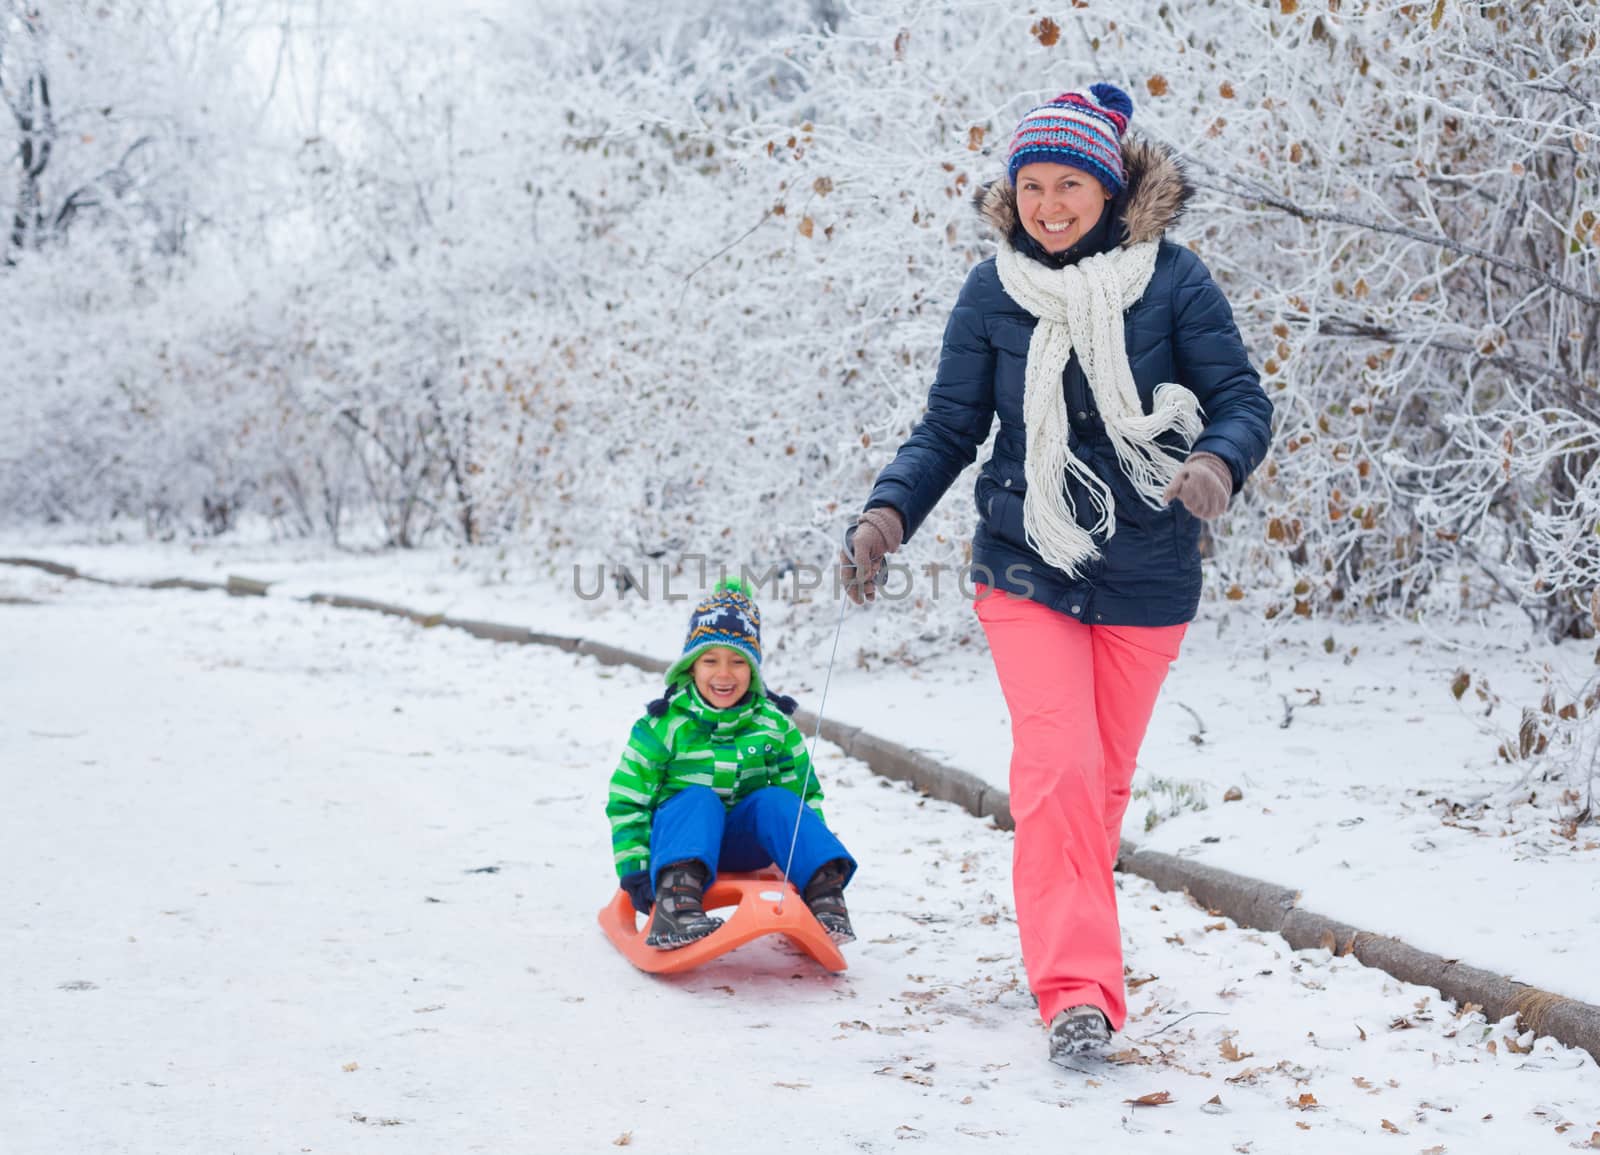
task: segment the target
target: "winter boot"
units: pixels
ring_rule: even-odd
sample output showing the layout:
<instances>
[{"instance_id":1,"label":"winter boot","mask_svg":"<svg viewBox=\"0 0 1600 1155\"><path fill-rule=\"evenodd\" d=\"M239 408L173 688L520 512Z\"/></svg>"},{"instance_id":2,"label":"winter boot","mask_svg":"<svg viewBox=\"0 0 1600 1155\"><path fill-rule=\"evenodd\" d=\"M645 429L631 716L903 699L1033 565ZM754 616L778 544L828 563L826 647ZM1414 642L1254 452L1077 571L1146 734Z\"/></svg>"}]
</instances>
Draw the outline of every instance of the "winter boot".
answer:
<instances>
[{"instance_id":1,"label":"winter boot","mask_svg":"<svg viewBox=\"0 0 1600 1155\"><path fill-rule=\"evenodd\" d=\"M692 860L672 864L663 868L658 876L655 907L647 930L646 945L657 949L670 950L685 946L709 934L722 925L722 920L707 915L703 907L703 894L708 872L702 863Z\"/></svg>"},{"instance_id":2,"label":"winter boot","mask_svg":"<svg viewBox=\"0 0 1600 1155\"><path fill-rule=\"evenodd\" d=\"M849 865L846 860L835 859L819 867L805 887L803 899L814 915L836 944L843 945L855 940L843 894L843 888L849 874Z\"/></svg>"},{"instance_id":3,"label":"winter boot","mask_svg":"<svg viewBox=\"0 0 1600 1155\"><path fill-rule=\"evenodd\" d=\"M1099 1008L1089 1005L1077 1005L1057 1014L1051 1024L1049 1040L1049 1057L1052 1062L1065 1066L1077 1055L1100 1049L1110 1042L1111 1032L1108 1020Z\"/></svg>"}]
</instances>

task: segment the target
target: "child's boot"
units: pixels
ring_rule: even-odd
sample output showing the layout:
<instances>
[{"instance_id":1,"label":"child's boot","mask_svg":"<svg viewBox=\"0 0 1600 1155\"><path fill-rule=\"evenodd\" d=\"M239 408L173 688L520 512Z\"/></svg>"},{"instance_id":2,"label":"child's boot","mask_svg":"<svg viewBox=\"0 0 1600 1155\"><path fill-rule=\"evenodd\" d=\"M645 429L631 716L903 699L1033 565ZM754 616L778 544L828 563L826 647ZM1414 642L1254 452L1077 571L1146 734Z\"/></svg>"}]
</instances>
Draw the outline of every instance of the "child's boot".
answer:
<instances>
[{"instance_id":1,"label":"child's boot","mask_svg":"<svg viewBox=\"0 0 1600 1155\"><path fill-rule=\"evenodd\" d=\"M803 895L804 901L834 942L841 945L855 941L855 937L843 896L843 887L849 876L849 864L845 860L835 859L818 868L806 886Z\"/></svg>"},{"instance_id":2,"label":"child's boot","mask_svg":"<svg viewBox=\"0 0 1600 1155\"><path fill-rule=\"evenodd\" d=\"M722 924L722 920L707 915L703 907L703 894L708 872L702 863L693 860L670 864L661 870L657 880L655 905L646 938L646 946L666 950L680 948L708 935Z\"/></svg>"}]
</instances>

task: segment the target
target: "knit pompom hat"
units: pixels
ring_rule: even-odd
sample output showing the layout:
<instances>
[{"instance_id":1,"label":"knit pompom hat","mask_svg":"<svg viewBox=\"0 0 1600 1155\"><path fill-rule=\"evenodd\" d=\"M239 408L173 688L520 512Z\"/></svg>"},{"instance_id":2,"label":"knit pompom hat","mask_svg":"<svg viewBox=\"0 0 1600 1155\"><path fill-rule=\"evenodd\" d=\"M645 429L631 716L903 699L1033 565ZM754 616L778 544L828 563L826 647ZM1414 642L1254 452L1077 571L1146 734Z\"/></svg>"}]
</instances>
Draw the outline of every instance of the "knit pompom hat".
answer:
<instances>
[{"instance_id":1,"label":"knit pompom hat","mask_svg":"<svg viewBox=\"0 0 1600 1155\"><path fill-rule=\"evenodd\" d=\"M764 692L760 670L762 652L760 634L760 613L749 586L739 579L725 579L717 584L709 595L695 606L682 653L666 672L668 687L682 687L692 682L691 666L700 655L715 647L726 647L743 655L750 666L752 691L759 698Z\"/></svg>"},{"instance_id":2,"label":"knit pompom hat","mask_svg":"<svg viewBox=\"0 0 1600 1155\"><path fill-rule=\"evenodd\" d=\"M1067 165L1093 174L1113 195L1121 192L1125 183L1120 142L1133 113L1132 99L1121 89L1108 83L1096 83L1086 91L1067 92L1029 111L1020 121L1008 151L1008 178L1015 187L1019 168L1029 163L1042 162Z\"/></svg>"}]
</instances>

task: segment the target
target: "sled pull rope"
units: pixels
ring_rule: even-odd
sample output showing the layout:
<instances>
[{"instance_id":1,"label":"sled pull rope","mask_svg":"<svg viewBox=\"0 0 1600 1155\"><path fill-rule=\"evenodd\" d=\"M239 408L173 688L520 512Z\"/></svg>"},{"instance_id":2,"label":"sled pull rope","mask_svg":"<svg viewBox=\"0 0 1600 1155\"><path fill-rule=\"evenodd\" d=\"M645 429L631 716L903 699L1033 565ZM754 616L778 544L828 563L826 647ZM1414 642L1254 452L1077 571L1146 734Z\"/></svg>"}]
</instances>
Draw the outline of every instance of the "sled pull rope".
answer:
<instances>
[{"instance_id":1,"label":"sled pull rope","mask_svg":"<svg viewBox=\"0 0 1600 1155\"><path fill-rule=\"evenodd\" d=\"M821 729L829 686L842 628L847 602L845 596L839 596L840 608L832 647L826 671L823 689L816 716L816 723L810 746L807 769L800 793L800 804L797 810L791 841L783 871L783 878L786 883L790 881L790 870L797 843L799 827L806 806L805 799L816 757L816 748ZM781 914L789 887L782 888L776 910Z\"/></svg>"}]
</instances>

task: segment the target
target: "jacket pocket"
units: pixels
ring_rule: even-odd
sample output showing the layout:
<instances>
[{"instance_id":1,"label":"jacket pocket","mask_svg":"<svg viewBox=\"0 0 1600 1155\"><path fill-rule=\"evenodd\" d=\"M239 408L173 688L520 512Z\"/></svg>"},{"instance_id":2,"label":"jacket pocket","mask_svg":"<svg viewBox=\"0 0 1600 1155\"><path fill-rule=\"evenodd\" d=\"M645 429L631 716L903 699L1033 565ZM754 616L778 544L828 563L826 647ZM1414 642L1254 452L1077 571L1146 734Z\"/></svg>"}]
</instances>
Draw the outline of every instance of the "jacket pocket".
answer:
<instances>
[{"instance_id":1,"label":"jacket pocket","mask_svg":"<svg viewBox=\"0 0 1600 1155\"><path fill-rule=\"evenodd\" d=\"M1186 510L1180 502L1175 502L1169 507L1173 520L1172 531L1175 550L1180 562L1185 562L1198 552L1200 521Z\"/></svg>"}]
</instances>

